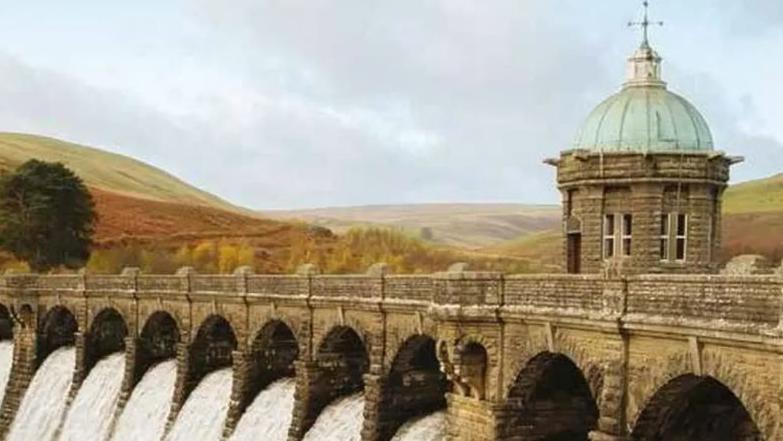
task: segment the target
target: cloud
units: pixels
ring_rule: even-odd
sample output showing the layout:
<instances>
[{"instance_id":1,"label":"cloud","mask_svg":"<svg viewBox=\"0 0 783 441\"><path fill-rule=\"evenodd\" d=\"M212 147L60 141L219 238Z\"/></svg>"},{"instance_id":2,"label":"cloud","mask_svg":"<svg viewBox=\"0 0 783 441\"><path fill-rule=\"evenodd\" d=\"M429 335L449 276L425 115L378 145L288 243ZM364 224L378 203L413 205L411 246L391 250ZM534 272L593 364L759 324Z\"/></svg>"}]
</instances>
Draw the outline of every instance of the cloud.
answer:
<instances>
[{"instance_id":1,"label":"cloud","mask_svg":"<svg viewBox=\"0 0 783 441\"><path fill-rule=\"evenodd\" d=\"M186 11L170 11L188 32L165 34L166 15L161 13L153 36L142 44L161 44L149 53L133 45L133 35L114 34L111 41L124 41L125 56L111 56L110 71L124 72L113 83L111 75L94 78L102 67L63 74L56 64L34 68L27 59L0 56L0 126L8 130L30 131L109 148L147 160L231 201L257 208L272 208L429 201L492 201L557 202L553 169L540 162L569 146L582 120L597 102L620 87L624 52L633 42L615 42L630 14L617 1L587 8L578 0L550 2L439 0L402 0L391 2L304 0L234 0L229 8L219 0L193 0ZM725 150L750 157L737 176L754 177L771 169L780 146L774 137L753 130L752 114L759 96L732 102L721 78L701 72L683 73L674 66L671 84L696 86L682 92L704 111ZM62 49L75 56L99 57L94 51L85 55L73 44ZM609 21L617 27L602 29Z\"/></svg>"}]
</instances>

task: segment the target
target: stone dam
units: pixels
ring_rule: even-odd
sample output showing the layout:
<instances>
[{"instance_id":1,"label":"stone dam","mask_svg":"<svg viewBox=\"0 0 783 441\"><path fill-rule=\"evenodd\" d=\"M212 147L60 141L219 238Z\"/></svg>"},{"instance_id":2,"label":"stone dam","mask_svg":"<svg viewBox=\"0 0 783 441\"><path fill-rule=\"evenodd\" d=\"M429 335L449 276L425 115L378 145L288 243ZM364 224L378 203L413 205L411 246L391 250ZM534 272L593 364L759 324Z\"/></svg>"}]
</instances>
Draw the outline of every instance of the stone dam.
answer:
<instances>
[{"instance_id":1,"label":"stone dam","mask_svg":"<svg viewBox=\"0 0 783 441\"><path fill-rule=\"evenodd\" d=\"M185 267L174 275L149 275L130 269L117 276L7 274L0 279L0 338L14 342L0 418L0 430L7 439L26 439L13 433L15 419L24 418L25 395L33 393L36 374L55 355L66 361L49 374L67 378L46 390L62 390L63 403L50 432L66 439L69 425L77 424L81 389L116 390L106 406L100 433L117 433L134 401L160 410L159 439L186 439L178 425L201 399L199 415L214 414L213 439L276 439L252 434L275 430L279 439L298 441L329 421L318 418L337 402L352 419L342 440L387 441L412 422L438 418L436 440L783 440L783 275L747 275L513 275L469 271L458 265L443 273L427 275L393 275L377 264L361 275L323 275L307 264L293 275L256 275L244 268L231 275L200 275ZM90 386L91 372L113 372L113 380ZM150 387L148 376L169 374L169 386ZM252 409L255 400L271 400L277 410ZM252 427L264 421L278 428ZM251 435L234 433L244 425Z\"/></svg>"}]
</instances>

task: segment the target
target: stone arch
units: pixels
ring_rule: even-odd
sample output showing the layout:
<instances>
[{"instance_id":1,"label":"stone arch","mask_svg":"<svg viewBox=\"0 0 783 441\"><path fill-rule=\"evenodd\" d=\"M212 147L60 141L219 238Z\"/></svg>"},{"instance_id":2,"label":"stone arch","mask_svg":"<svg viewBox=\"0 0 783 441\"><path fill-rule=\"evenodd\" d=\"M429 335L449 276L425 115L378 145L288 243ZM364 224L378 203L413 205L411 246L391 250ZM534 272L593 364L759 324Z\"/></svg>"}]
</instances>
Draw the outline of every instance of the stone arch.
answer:
<instances>
[{"instance_id":1,"label":"stone arch","mask_svg":"<svg viewBox=\"0 0 783 441\"><path fill-rule=\"evenodd\" d=\"M554 339L554 351L567 357L575 364L584 376L592 394L600 408L602 401L602 395L605 371L609 366L601 361L601 354L591 353L587 349L591 345L586 345L569 337L561 332L555 332Z\"/></svg>"},{"instance_id":2,"label":"stone arch","mask_svg":"<svg viewBox=\"0 0 783 441\"><path fill-rule=\"evenodd\" d=\"M134 376L134 383L138 382L147 370L152 366L160 362L176 357L177 344L180 340L180 328L175 318L168 311L159 310L152 313L144 323L138 338L135 357Z\"/></svg>"},{"instance_id":3,"label":"stone arch","mask_svg":"<svg viewBox=\"0 0 783 441\"><path fill-rule=\"evenodd\" d=\"M401 425L410 418L428 414L446 407L445 395L449 388L449 383L445 375L441 370L436 351L436 340L425 334L418 334L409 337L400 345L391 363L391 367L382 387L382 392L378 418L380 441L387 441L392 438Z\"/></svg>"},{"instance_id":4,"label":"stone arch","mask_svg":"<svg viewBox=\"0 0 783 441\"><path fill-rule=\"evenodd\" d=\"M75 342L75 335L78 330L78 323L76 317L71 310L62 305L58 305L51 308L40 318L38 326L37 349L37 362L39 366L50 353L64 346L73 346Z\"/></svg>"},{"instance_id":5,"label":"stone arch","mask_svg":"<svg viewBox=\"0 0 783 441\"><path fill-rule=\"evenodd\" d=\"M572 359L563 354L544 351L529 359L517 376L509 389L507 401L509 418L504 425L504 436L543 441L570 440L587 440L588 433L596 427L599 416L597 401L584 373Z\"/></svg>"},{"instance_id":6,"label":"stone arch","mask_svg":"<svg viewBox=\"0 0 783 441\"><path fill-rule=\"evenodd\" d=\"M451 372L452 381L456 392L463 396L469 396L476 399L484 399L490 387L489 377L491 377L494 365L486 339L482 336L467 336L459 340L454 350Z\"/></svg>"},{"instance_id":7,"label":"stone arch","mask_svg":"<svg viewBox=\"0 0 783 441\"><path fill-rule=\"evenodd\" d=\"M313 424L320 413L326 406L337 398L364 390L364 375L369 371L370 357L366 339L353 327L342 323L333 326L318 338L314 351L312 362L304 363L296 366L305 370L298 374L300 378L304 378L306 382L298 381L296 395L302 399L302 407L295 413L289 437L301 439Z\"/></svg>"},{"instance_id":8,"label":"stone arch","mask_svg":"<svg viewBox=\"0 0 783 441\"><path fill-rule=\"evenodd\" d=\"M361 321L352 317L345 317L345 319L334 324L331 320L321 329L326 329L327 331L316 335L313 344L314 355L317 356L317 352L334 331L338 329L349 329L353 331L362 343L367 354L372 354L372 341L373 335L364 325Z\"/></svg>"},{"instance_id":9,"label":"stone arch","mask_svg":"<svg viewBox=\"0 0 783 441\"><path fill-rule=\"evenodd\" d=\"M702 355L703 375L712 377L724 385L736 396L746 409L764 437L772 439L780 416L780 410L773 405L774 399L770 400L756 387L757 383L750 380L750 375L742 370L742 364L736 360L715 352L704 352Z\"/></svg>"},{"instance_id":10,"label":"stone arch","mask_svg":"<svg viewBox=\"0 0 783 441\"><path fill-rule=\"evenodd\" d=\"M281 320L270 320L256 334L250 345L250 351L247 366L247 386L240 407L243 409L247 407L257 394L271 383L282 378L291 377L295 375L294 361L298 359L299 353L299 344L295 332L288 323Z\"/></svg>"},{"instance_id":11,"label":"stone arch","mask_svg":"<svg viewBox=\"0 0 783 441\"><path fill-rule=\"evenodd\" d=\"M185 383L185 396L189 394L207 373L233 365L233 352L237 347L237 338L234 330L228 320L221 315L213 314L204 319L198 329L189 349L188 372Z\"/></svg>"},{"instance_id":12,"label":"stone arch","mask_svg":"<svg viewBox=\"0 0 783 441\"><path fill-rule=\"evenodd\" d=\"M13 340L13 333L14 321L8 308L4 305L0 304L0 340Z\"/></svg>"},{"instance_id":13,"label":"stone arch","mask_svg":"<svg viewBox=\"0 0 783 441\"><path fill-rule=\"evenodd\" d=\"M120 352L125 350L125 339L128 334L128 327L123 315L114 308L108 307L103 309L96 315L90 324L85 341L85 356L86 370L85 375L101 359L106 356L116 352Z\"/></svg>"},{"instance_id":14,"label":"stone arch","mask_svg":"<svg viewBox=\"0 0 783 441\"><path fill-rule=\"evenodd\" d=\"M680 440L703 441L761 441L761 432L743 403L727 386L713 377L686 374L675 377L657 390L646 404L637 419L630 438L633 441L676 441Z\"/></svg>"}]
</instances>

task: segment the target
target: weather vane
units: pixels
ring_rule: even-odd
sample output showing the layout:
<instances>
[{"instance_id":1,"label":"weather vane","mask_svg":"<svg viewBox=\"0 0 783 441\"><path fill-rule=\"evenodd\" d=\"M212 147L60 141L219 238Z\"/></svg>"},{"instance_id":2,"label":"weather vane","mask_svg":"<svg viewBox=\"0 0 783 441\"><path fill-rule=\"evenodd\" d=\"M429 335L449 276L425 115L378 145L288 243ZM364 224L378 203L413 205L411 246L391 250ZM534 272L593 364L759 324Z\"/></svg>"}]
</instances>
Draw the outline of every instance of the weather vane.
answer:
<instances>
[{"instance_id":1,"label":"weather vane","mask_svg":"<svg viewBox=\"0 0 783 441\"><path fill-rule=\"evenodd\" d=\"M642 28L643 34L643 45L648 45L648 30L649 26L654 25L661 26L665 25L663 21L650 21L648 16L649 2L645 0L643 3L644 9L644 16L642 22L636 22L632 21L628 23L629 28L630 27L638 26Z\"/></svg>"}]
</instances>

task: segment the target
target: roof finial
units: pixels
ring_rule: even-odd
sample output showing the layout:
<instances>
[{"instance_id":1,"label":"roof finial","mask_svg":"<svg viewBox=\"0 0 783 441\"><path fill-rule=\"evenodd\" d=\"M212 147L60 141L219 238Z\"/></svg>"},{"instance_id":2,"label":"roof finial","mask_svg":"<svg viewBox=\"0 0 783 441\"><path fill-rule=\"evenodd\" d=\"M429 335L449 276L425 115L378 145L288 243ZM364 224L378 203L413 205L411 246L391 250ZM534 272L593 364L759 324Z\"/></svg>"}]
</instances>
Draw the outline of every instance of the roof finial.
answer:
<instances>
[{"instance_id":1,"label":"roof finial","mask_svg":"<svg viewBox=\"0 0 783 441\"><path fill-rule=\"evenodd\" d=\"M661 26L665 25L663 21L650 21L648 16L649 2L646 0L643 2L644 10L644 14L642 22L634 22L632 21L628 23L628 27L638 26L642 28L643 39L642 42L642 47L649 47L648 30L649 26L654 25Z\"/></svg>"}]
</instances>

